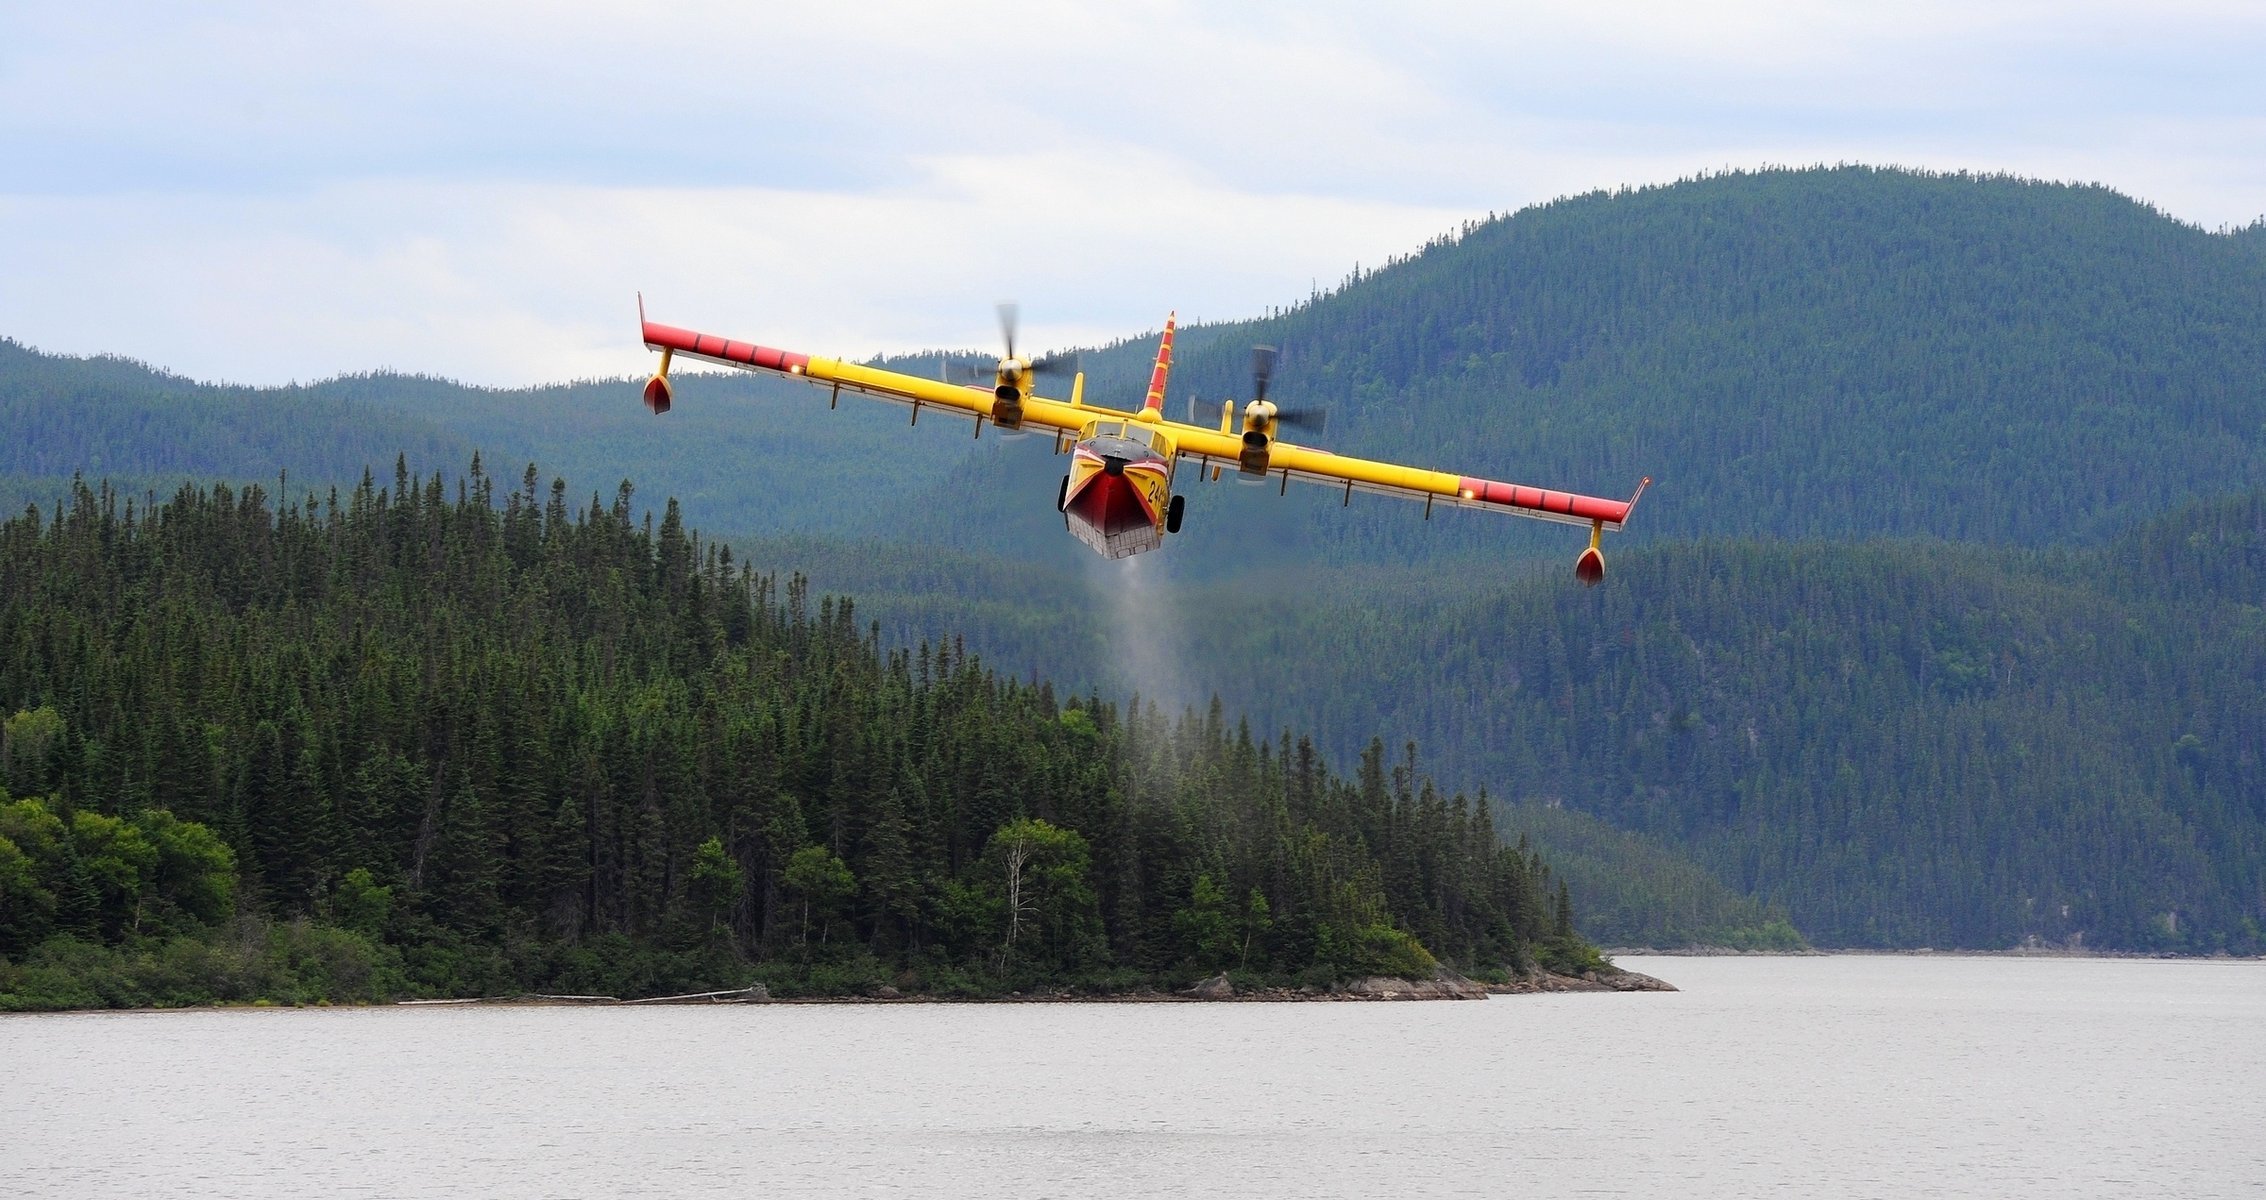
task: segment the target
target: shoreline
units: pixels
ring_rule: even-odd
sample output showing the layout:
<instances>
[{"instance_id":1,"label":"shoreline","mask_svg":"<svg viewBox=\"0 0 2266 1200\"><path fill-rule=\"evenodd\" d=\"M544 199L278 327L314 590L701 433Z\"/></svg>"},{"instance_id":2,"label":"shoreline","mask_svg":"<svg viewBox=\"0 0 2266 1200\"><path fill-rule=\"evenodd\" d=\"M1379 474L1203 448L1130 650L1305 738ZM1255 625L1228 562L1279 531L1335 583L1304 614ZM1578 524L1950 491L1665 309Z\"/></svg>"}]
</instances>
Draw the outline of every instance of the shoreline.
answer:
<instances>
[{"instance_id":1,"label":"shoreline","mask_svg":"<svg viewBox=\"0 0 2266 1200\"><path fill-rule=\"evenodd\" d=\"M1648 948L1612 947L1600 952L1609 960L1630 957L1675 958L1799 958L1824 957L2093 959L2206 963L2220 962L2239 963L2266 962L2266 955L2244 956L2219 952L2206 955L2163 952L2026 947L1993 950L1916 948L1902 949L1848 948L1813 948L1801 950L1745 950L1726 947L1692 946L1675 948Z\"/></svg>"},{"instance_id":2,"label":"shoreline","mask_svg":"<svg viewBox=\"0 0 2266 1200\"><path fill-rule=\"evenodd\" d=\"M1569 976L1542 971L1504 983L1482 984L1444 970L1431 980L1369 977L1326 988L1312 986L1235 989L1222 975L1182 990L1139 989L1121 993L1052 992L980 997L897 993L892 987L877 995L772 997L762 985L731 991L626 999L607 996L531 993L509 996L398 1000L381 1002L286 1004L258 1001L173 1007L55 1009L36 1012L0 1013L0 1018L57 1015L291 1011L316 1009L363 1010L438 1008L618 1008L773 1005L1098 1004L1351 1003L1484 1000L1497 996L1678 991L1675 986L1650 975L1625 970Z\"/></svg>"}]
</instances>

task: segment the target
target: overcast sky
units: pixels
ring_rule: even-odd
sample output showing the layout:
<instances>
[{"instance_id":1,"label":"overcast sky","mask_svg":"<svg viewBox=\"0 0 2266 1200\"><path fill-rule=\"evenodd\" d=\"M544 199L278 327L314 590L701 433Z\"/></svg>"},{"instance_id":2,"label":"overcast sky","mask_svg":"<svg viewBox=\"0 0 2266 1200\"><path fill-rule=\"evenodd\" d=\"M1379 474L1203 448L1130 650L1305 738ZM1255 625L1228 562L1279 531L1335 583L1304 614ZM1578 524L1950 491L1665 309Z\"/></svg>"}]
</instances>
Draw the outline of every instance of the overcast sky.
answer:
<instances>
[{"instance_id":1,"label":"overcast sky","mask_svg":"<svg viewBox=\"0 0 2266 1200\"><path fill-rule=\"evenodd\" d=\"M269 384L385 367L503 385L646 371L633 301L640 289L656 319L836 357L992 342L992 302L1018 298L1033 347L1102 341L1155 329L1173 307L1187 320L1251 317L1474 218L1574 193L1735 167L1849 161L2098 181L2210 229L2266 214L2266 2L2223 0L1801 3L1579 0L1548 4L819 2L201 4L0 2L0 334L57 353L120 352L198 378Z\"/></svg>"}]
</instances>

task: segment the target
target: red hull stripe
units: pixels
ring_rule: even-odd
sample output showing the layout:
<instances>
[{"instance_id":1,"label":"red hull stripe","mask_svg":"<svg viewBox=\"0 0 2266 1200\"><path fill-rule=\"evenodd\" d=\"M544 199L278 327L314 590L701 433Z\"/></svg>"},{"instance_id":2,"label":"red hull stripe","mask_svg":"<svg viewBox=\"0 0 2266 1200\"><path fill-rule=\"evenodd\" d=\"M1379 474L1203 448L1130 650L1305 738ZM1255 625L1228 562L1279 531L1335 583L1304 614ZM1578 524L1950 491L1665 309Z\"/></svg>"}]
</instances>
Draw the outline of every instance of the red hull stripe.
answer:
<instances>
[{"instance_id":1,"label":"red hull stripe","mask_svg":"<svg viewBox=\"0 0 2266 1200\"><path fill-rule=\"evenodd\" d=\"M1501 506L1570 516L1578 519L1616 523L1625 521L1632 506L1628 501L1606 499L1468 477L1459 478L1459 489L1469 494L1472 500Z\"/></svg>"},{"instance_id":2,"label":"red hull stripe","mask_svg":"<svg viewBox=\"0 0 2266 1200\"><path fill-rule=\"evenodd\" d=\"M727 363L744 365L766 370L791 373L808 364L808 355L723 338L680 328L648 322L643 325L644 339L649 347L668 350Z\"/></svg>"}]
</instances>

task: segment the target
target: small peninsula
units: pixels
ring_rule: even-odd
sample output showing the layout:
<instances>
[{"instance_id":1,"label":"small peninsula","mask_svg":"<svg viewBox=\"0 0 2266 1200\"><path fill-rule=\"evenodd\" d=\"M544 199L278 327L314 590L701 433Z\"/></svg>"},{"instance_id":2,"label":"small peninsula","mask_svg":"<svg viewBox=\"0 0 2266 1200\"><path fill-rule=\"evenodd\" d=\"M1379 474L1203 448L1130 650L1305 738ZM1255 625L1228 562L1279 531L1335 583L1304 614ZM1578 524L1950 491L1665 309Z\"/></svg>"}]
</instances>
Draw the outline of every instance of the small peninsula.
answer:
<instances>
[{"instance_id":1,"label":"small peninsula","mask_svg":"<svg viewBox=\"0 0 2266 1200\"><path fill-rule=\"evenodd\" d=\"M1485 796L1444 795L1420 771L1416 749L1373 742L1345 777L1295 733L1260 734L1228 714L1056 695L1047 682L999 677L952 642L891 648L844 597L816 597L685 528L673 500L659 521L637 517L630 485L581 505L531 465L508 487L474 462L454 483L397 461L390 484L276 496L259 487L187 486L158 503L82 483L52 515L33 507L0 527L0 703L7 738L0 804L0 1007L22 1009L331 1003L530 994L657 997L760 987L775 998L1175 995L1208 978L1245 997L1442 993L1611 971L1577 931L1567 887L1526 843L1504 844Z\"/></svg>"}]
</instances>

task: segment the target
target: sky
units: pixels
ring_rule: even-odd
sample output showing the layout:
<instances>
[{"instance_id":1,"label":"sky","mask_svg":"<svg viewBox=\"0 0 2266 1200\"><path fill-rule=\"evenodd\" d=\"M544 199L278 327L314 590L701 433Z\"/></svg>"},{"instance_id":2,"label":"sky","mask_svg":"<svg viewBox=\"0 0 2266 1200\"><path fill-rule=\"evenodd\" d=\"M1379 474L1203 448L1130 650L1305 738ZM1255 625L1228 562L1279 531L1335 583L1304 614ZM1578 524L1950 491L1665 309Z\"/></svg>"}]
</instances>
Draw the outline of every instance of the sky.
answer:
<instances>
[{"instance_id":1,"label":"sky","mask_svg":"<svg viewBox=\"0 0 2266 1200\"><path fill-rule=\"evenodd\" d=\"M817 2L267 3L6 0L0 7L0 335L55 353L120 353L198 379L269 385L383 368L506 386L649 371L634 321L639 292L654 319L831 357L995 344L994 303L1019 301L1025 348L1098 344L1184 321L1256 317L1472 220L1577 193L1761 166L1857 162L2102 183L2210 230L2266 215L2266 4L2252 0L1869 0L1847 3L1568 0L1562 3Z\"/></svg>"}]
</instances>

